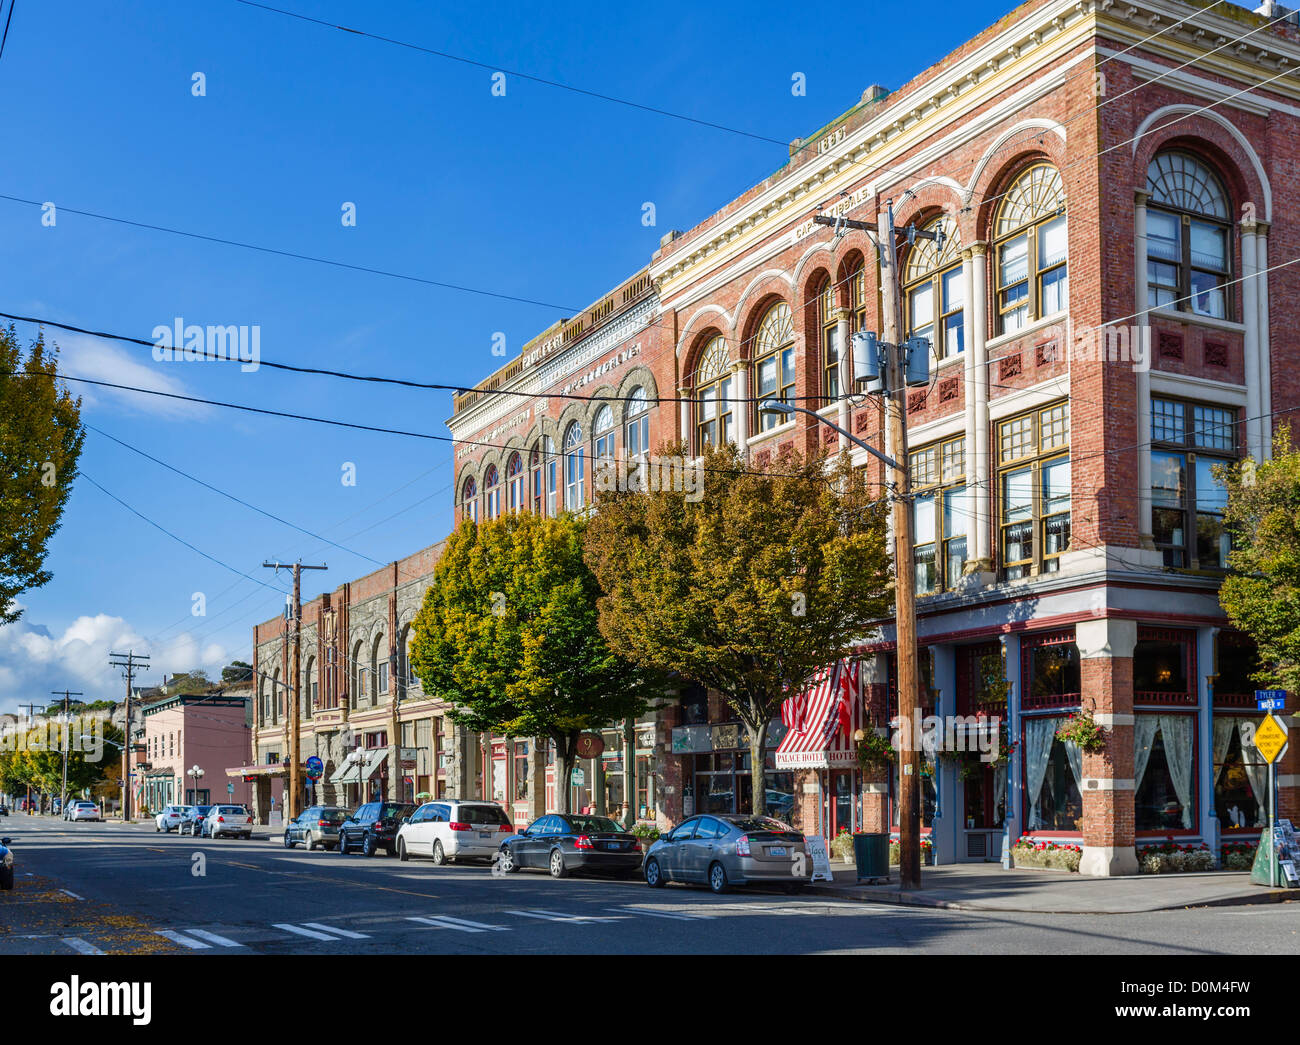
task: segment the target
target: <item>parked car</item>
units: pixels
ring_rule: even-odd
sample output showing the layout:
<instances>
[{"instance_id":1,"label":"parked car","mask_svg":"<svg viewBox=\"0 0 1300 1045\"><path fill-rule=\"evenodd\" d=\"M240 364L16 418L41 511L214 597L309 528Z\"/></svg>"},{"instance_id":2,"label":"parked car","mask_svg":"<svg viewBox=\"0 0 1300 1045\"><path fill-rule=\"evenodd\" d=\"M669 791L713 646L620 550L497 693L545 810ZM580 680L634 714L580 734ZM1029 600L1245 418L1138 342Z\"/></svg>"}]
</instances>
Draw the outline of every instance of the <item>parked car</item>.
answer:
<instances>
[{"instance_id":1,"label":"parked car","mask_svg":"<svg viewBox=\"0 0 1300 1045\"><path fill-rule=\"evenodd\" d=\"M812 878L813 866L802 835L770 816L720 815L697 815L684 821L653 844L645 857L644 874L647 884L657 888L669 881L706 884L715 893L725 893L731 886L759 882L785 883L793 890L802 889Z\"/></svg>"},{"instance_id":2,"label":"parked car","mask_svg":"<svg viewBox=\"0 0 1300 1045\"><path fill-rule=\"evenodd\" d=\"M178 826L178 834L195 836L202 833L204 821L209 812L216 807L210 805L199 805L188 807L189 811Z\"/></svg>"},{"instance_id":3,"label":"parked car","mask_svg":"<svg viewBox=\"0 0 1300 1045\"><path fill-rule=\"evenodd\" d=\"M371 856L382 847L391 857L396 851L396 836L404 818L411 816L416 809L415 804L385 801L372 801L361 806L353 814L346 816L339 825L337 851L345 855L353 846L360 845L364 855Z\"/></svg>"},{"instance_id":4,"label":"parked car","mask_svg":"<svg viewBox=\"0 0 1300 1045\"><path fill-rule=\"evenodd\" d=\"M64 818L70 821L78 821L82 820L95 821L102 820L98 806L89 800L79 800L69 803Z\"/></svg>"},{"instance_id":5,"label":"parked car","mask_svg":"<svg viewBox=\"0 0 1300 1045\"><path fill-rule=\"evenodd\" d=\"M328 850L334 849L338 841L338 829L348 815L345 810L334 806L314 806L305 810L299 817L292 820L286 825L284 840L285 848L291 848L297 844L303 844L308 851L312 851L319 845Z\"/></svg>"},{"instance_id":6,"label":"parked car","mask_svg":"<svg viewBox=\"0 0 1300 1045\"><path fill-rule=\"evenodd\" d=\"M472 858L491 860L496 857L502 834L511 834L513 829L503 807L499 803L482 801L440 800L423 804L398 829L396 843L399 858L406 861L412 856L429 856L437 866L453 860Z\"/></svg>"},{"instance_id":7,"label":"parked car","mask_svg":"<svg viewBox=\"0 0 1300 1045\"><path fill-rule=\"evenodd\" d=\"M0 841L0 889L7 890L12 890L14 886L14 858L9 847L12 840L8 837L2 837Z\"/></svg>"},{"instance_id":8,"label":"parked car","mask_svg":"<svg viewBox=\"0 0 1300 1045\"><path fill-rule=\"evenodd\" d=\"M180 825L194 807L186 805L167 805L155 817L156 831L166 833L178 829Z\"/></svg>"},{"instance_id":9,"label":"parked car","mask_svg":"<svg viewBox=\"0 0 1300 1045\"><path fill-rule=\"evenodd\" d=\"M525 830L500 843L499 867L505 872L514 872L521 868L546 868L553 878L563 878L574 872L599 872L632 875L640 870L643 854L639 839L610 818L601 816L549 814L536 820Z\"/></svg>"},{"instance_id":10,"label":"parked car","mask_svg":"<svg viewBox=\"0 0 1300 1045\"><path fill-rule=\"evenodd\" d=\"M215 805L210 808L203 822L200 833L205 837L214 839L226 836L235 836L246 840L251 838L253 819L250 812L242 805Z\"/></svg>"},{"instance_id":11,"label":"parked car","mask_svg":"<svg viewBox=\"0 0 1300 1045\"><path fill-rule=\"evenodd\" d=\"M9 809L4 803L0 803L0 815L5 816L9 816Z\"/></svg>"}]
</instances>

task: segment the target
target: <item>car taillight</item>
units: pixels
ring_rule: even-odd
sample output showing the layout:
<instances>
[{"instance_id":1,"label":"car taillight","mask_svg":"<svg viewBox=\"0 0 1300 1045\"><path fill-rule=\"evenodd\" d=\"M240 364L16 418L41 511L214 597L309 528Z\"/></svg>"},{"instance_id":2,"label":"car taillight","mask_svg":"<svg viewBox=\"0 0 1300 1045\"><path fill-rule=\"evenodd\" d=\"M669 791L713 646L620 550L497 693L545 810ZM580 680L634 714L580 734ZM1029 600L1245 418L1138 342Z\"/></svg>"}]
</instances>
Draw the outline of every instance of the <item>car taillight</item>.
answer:
<instances>
[{"instance_id":1,"label":"car taillight","mask_svg":"<svg viewBox=\"0 0 1300 1045\"><path fill-rule=\"evenodd\" d=\"M328 822L324 819L320 819L318 822L318 826L323 827L329 826ZM250 820L251 823L251 817Z\"/></svg>"},{"instance_id":2,"label":"car taillight","mask_svg":"<svg viewBox=\"0 0 1300 1045\"><path fill-rule=\"evenodd\" d=\"M642 844L638 841L632 841L630 848L633 850L638 851L642 851Z\"/></svg>"},{"instance_id":3,"label":"car taillight","mask_svg":"<svg viewBox=\"0 0 1300 1045\"><path fill-rule=\"evenodd\" d=\"M500 825L499 829L499 833L510 833L514 830L508 823Z\"/></svg>"},{"instance_id":4,"label":"car taillight","mask_svg":"<svg viewBox=\"0 0 1300 1045\"><path fill-rule=\"evenodd\" d=\"M382 821L377 820L371 825L375 829L380 829L383 825Z\"/></svg>"},{"instance_id":5,"label":"car taillight","mask_svg":"<svg viewBox=\"0 0 1300 1045\"><path fill-rule=\"evenodd\" d=\"M592 841L589 836L581 835L577 837L575 844L575 848L582 850L588 850L594 848Z\"/></svg>"},{"instance_id":6,"label":"car taillight","mask_svg":"<svg viewBox=\"0 0 1300 1045\"><path fill-rule=\"evenodd\" d=\"M736 841L736 854L740 856L751 856L749 840L747 835L743 835Z\"/></svg>"},{"instance_id":7,"label":"car taillight","mask_svg":"<svg viewBox=\"0 0 1300 1045\"><path fill-rule=\"evenodd\" d=\"M218 816L217 819L218 822L224 823L224 816Z\"/></svg>"},{"instance_id":8,"label":"car taillight","mask_svg":"<svg viewBox=\"0 0 1300 1045\"><path fill-rule=\"evenodd\" d=\"M451 831L470 831L473 829L471 824L459 822L450 822L448 826Z\"/></svg>"}]
</instances>

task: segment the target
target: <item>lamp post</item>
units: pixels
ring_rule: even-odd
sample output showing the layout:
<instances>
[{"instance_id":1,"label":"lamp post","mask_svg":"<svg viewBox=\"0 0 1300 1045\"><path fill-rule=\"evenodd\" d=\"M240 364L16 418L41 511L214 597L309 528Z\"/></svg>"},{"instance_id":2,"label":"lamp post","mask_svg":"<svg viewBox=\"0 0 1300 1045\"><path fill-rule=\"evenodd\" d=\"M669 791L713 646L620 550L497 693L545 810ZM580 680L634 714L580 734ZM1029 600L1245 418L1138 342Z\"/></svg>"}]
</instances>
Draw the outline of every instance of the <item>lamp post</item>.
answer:
<instances>
[{"instance_id":1,"label":"lamp post","mask_svg":"<svg viewBox=\"0 0 1300 1045\"><path fill-rule=\"evenodd\" d=\"M193 778L194 784L193 790L194 794L194 800L193 804L197 807L200 803L198 794L199 788L198 786L201 779L205 774L204 770L196 764L186 771L186 775Z\"/></svg>"}]
</instances>

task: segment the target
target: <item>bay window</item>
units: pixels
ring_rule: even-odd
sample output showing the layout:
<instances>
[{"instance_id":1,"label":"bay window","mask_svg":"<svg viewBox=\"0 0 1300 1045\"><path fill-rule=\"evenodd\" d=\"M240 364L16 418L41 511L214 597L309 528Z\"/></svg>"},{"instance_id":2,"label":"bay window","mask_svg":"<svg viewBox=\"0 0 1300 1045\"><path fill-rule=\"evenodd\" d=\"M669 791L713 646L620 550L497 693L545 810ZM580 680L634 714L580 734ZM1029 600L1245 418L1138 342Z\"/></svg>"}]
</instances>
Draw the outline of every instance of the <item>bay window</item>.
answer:
<instances>
[{"instance_id":1,"label":"bay window","mask_svg":"<svg viewBox=\"0 0 1300 1045\"><path fill-rule=\"evenodd\" d=\"M1069 547L1071 520L1071 483L1068 403L1058 403L998 423L998 496L1001 568L1004 579L1011 580L1059 570L1059 555Z\"/></svg>"},{"instance_id":2,"label":"bay window","mask_svg":"<svg viewBox=\"0 0 1300 1045\"><path fill-rule=\"evenodd\" d=\"M1232 464L1236 459L1237 414L1234 409L1153 397L1151 438L1152 526L1155 545L1162 550L1166 567L1221 570L1227 567L1231 539L1222 519L1227 501L1226 488L1215 477L1215 468Z\"/></svg>"},{"instance_id":3,"label":"bay window","mask_svg":"<svg viewBox=\"0 0 1300 1045\"><path fill-rule=\"evenodd\" d=\"M1068 247L1064 190L1059 172L1050 165L1038 164L1021 174L1004 195L995 224L997 299L1000 333L1012 333L1043 317L1065 310L1068 305Z\"/></svg>"}]
</instances>

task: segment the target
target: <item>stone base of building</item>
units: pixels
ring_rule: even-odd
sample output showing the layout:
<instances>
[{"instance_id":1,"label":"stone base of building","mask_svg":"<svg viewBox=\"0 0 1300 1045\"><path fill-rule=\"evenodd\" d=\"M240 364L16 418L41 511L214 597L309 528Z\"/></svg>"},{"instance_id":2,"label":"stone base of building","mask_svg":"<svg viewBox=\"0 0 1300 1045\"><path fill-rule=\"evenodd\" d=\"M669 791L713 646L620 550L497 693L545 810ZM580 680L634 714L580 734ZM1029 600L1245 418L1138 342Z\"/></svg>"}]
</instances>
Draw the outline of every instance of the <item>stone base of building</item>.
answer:
<instances>
[{"instance_id":1,"label":"stone base of building","mask_svg":"<svg viewBox=\"0 0 1300 1045\"><path fill-rule=\"evenodd\" d=\"M1104 877L1138 874L1138 864L1135 847L1131 846L1123 847L1105 847L1084 845L1082 849L1079 871L1081 875Z\"/></svg>"}]
</instances>

